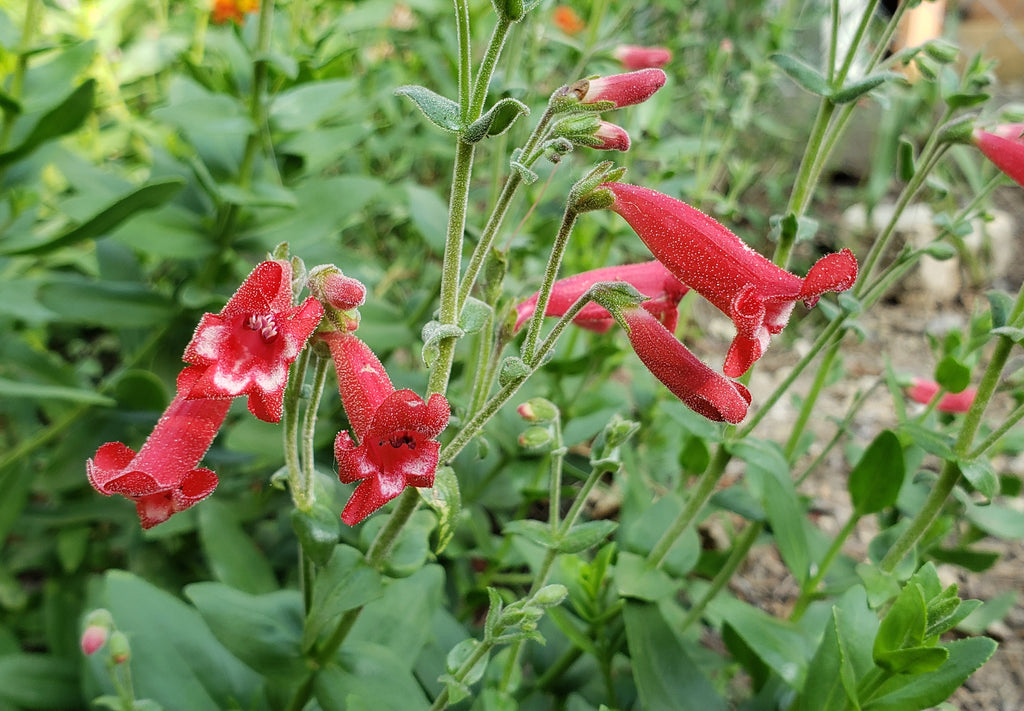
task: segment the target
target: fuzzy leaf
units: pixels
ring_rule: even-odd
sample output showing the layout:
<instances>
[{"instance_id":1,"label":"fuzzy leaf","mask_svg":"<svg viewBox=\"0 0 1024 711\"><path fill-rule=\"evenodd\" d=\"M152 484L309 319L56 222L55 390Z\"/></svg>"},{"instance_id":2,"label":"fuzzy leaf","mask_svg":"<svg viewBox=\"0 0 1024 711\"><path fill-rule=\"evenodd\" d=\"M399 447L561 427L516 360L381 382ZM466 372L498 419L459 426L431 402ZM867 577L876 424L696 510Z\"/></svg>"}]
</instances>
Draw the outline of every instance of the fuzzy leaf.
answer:
<instances>
[{"instance_id":1,"label":"fuzzy leaf","mask_svg":"<svg viewBox=\"0 0 1024 711\"><path fill-rule=\"evenodd\" d=\"M436 126L446 131L457 132L462 129L459 104L425 87L416 85L406 85L395 90L395 95L406 96L412 100L426 117Z\"/></svg>"}]
</instances>

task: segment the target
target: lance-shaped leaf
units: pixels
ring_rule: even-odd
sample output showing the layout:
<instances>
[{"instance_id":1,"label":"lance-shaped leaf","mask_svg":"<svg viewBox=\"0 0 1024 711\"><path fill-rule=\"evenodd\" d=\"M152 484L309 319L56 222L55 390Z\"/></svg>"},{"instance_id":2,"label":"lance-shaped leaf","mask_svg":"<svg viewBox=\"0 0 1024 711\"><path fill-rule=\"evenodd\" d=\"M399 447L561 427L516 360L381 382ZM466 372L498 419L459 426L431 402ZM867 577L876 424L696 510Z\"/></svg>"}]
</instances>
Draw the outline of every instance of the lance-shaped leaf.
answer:
<instances>
[{"instance_id":1,"label":"lance-shaped leaf","mask_svg":"<svg viewBox=\"0 0 1024 711\"><path fill-rule=\"evenodd\" d=\"M519 117L529 115L530 111L528 106L519 100L512 98L503 98L497 102L482 116L467 127L463 139L466 143L475 143L486 137L500 135L508 130Z\"/></svg>"},{"instance_id":2,"label":"lance-shaped leaf","mask_svg":"<svg viewBox=\"0 0 1024 711\"><path fill-rule=\"evenodd\" d=\"M89 79L79 86L58 105L40 117L29 133L20 144L11 150L0 153L0 167L6 166L25 157L42 144L78 129L92 110L94 101L96 83L95 79Z\"/></svg>"},{"instance_id":3,"label":"lance-shaped leaf","mask_svg":"<svg viewBox=\"0 0 1024 711\"><path fill-rule=\"evenodd\" d=\"M395 90L395 95L406 96L412 100L426 117L437 127L450 132L457 132L462 129L459 104L425 87L417 85L406 85Z\"/></svg>"}]
</instances>

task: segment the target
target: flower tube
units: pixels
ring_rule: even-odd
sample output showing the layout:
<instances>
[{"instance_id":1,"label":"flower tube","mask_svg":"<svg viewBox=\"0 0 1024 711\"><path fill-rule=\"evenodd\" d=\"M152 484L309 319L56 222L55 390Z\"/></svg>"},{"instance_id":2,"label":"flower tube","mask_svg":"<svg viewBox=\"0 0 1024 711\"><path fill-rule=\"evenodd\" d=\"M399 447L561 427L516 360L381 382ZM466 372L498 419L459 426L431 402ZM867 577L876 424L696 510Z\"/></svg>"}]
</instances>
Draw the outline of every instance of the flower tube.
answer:
<instances>
[{"instance_id":1,"label":"flower tube","mask_svg":"<svg viewBox=\"0 0 1024 711\"><path fill-rule=\"evenodd\" d=\"M570 110L574 107L587 106L606 102L611 105L603 108L613 109L638 104L647 100L665 84L667 78L664 70L653 68L592 79L581 79L556 91L553 98L556 102L565 104L563 110Z\"/></svg>"},{"instance_id":2,"label":"flower tube","mask_svg":"<svg viewBox=\"0 0 1024 711\"><path fill-rule=\"evenodd\" d=\"M323 316L323 307L315 298L309 297L300 306L292 306L292 274L290 262L275 259L258 264L218 315L205 313L182 357L189 365L179 378L178 390L191 398L231 398L247 394L249 411L261 420L275 422L280 421L289 366L297 357Z\"/></svg>"},{"instance_id":3,"label":"flower tube","mask_svg":"<svg viewBox=\"0 0 1024 711\"><path fill-rule=\"evenodd\" d=\"M822 293L849 289L855 283L858 263L848 248L821 258L803 279L777 266L753 250L727 228L698 210L676 199L643 187L611 182L602 185L615 196L611 209L625 219L656 257L681 281L707 299L733 320L737 333L726 357L723 372L727 377L740 377L764 353L772 334L779 333L786 325L797 299L812 308Z\"/></svg>"},{"instance_id":4,"label":"flower tube","mask_svg":"<svg viewBox=\"0 0 1024 711\"><path fill-rule=\"evenodd\" d=\"M120 494L135 501L142 528L148 529L166 520L173 514L185 510L210 495L218 483L217 475L209 469L196 467L209 448L227 414L231 401L223 399L197 399L185 397L179 391L138 453L118 441L103 444L86 466L89 483L103 495Z\"/></svg>"},{"instance_id":5,"label":"flower tube","mask_svg":"<svg viewBox=\"0 0 1024 711\"><path fill-rule=\"evenodd\" d=\"M642 294L651 298L641 305L660 320L670 332L674 332L678 319L678 304L688 290L687 286L681 282L658 261L654 260L644 263L606 267L588 271L557 281L554 285L545 312L545 316L561 316L596 283L607 281L624 281L635 287ZM586 304L573 320L574 325L599 333L607 332L615 322L612 314L598 303L593 302ZM519 329L534 313L539 295L535 292L531 297L517 306L517 318L515 329Z\"/></svg>"},{"instance_id":6,"label":"flower tube","mask_svg":"<svg viewBox=\"0 0 1024 711\"><path fill-rule=\"evenodd\" d=\"M967 388L958 393L945 392L936 405L936 409L941 412L952 413L966 413L972 405L977 393L976 388ZM941 388L937 382L914 377L906 394L914 401L923 404L929 404L939 392Z\"/></svg>"},{"instance_id":7,"label":"flower tube","mask_svg":"<svg viewBox=\"0 0 1024 711\"><path fill-rule=\"evenodd\" d=\"M433 394L426 403L410 389L395 390L380 361L365 343L350 333L333 332L320 335L329 347L335 365L341 398L358 443L345 430L339 433L335 442L335 453L339 468L339 479L344 483L360 482L340 516L347 525L355 525L401 493L406 486L433 487L441 447L435 439L447 425L450 414L449 404L442 395Z\"/></svg>"},{"instance_id":8,"label":"flower tube","mask_svg":"<svg viewBox=\"0 0 1024 711\"><path fill-rule=\"evenodd\" d=\"M722 376L703 363L670 333L655 316L641 306L623 309L622 315L627 325L630 343L643 364L675 395L688 407L708 419L736 424L743 420L752 397L746 387Z\"/></svg>"}]
</instances>

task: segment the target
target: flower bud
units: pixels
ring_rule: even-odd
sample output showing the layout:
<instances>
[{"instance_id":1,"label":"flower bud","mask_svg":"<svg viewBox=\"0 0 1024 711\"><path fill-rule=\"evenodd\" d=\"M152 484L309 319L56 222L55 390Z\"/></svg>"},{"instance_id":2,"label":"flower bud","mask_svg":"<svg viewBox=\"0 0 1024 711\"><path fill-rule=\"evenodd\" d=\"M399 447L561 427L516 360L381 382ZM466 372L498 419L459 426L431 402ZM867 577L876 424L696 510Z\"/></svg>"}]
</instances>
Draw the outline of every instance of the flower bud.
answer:
<instances>
[{"instance_id":1,"label":"flower bud","mask_svg":"<svg viewBox=\"0 0 1024 711\"><path fill-rule=\"evenodd\" d=\"M648 99L666 83L665 72L654 67L626 73L591 79L582 79L570 85L562 87L553 94L551 103L553 107L559 110L604 109L618 108L642 103Z\"/></svg>"},{"instance_id":2,"label":"flower bud","mask_svg":"<svg viewBox=\"0 0 1024 711\"><path fill-rule=\"evenodd\" d=\"M80 647L85 655L90 656L100 649L106 642L113 627L113 620L110 612L103 608L92 611L85 619L83 632L80 639Z\"/></svg>"},{"instance_id":3,"label":"flower bud","mask_svg":"<svg viewBox=\"0 0 1024 711\"><path fill-rule=\"evenodd\" d=\"M323 303L337 309L345 311L357 308L365 303L366 293L366 287L359 281L353 278L345 276L338 268L332 265L323 265L313 268L309 275L309 287L312 294Z\"/></svg>"},{"instance_id":4,"label":"flower bud","mask_svg":"<svg viewBox=\"0 0 1024 711\"><path fill-rule=\"evenodd\" d=\"M131 654L130 646L126 635L119 631L114 631L110 636L109 641L111 658L115 664L122 664L129 661Z\"/></svg>"},{"instance_id":5,"label":"flower bud","mask_svg":"<svg viewBox=\"0 0 1024 711\"><path fill-rule=\"evenodd\" d=\"M669 49L661 47L647 47L632 45L620 45L612 51L612 56L624 65L627 69L636 70L651 68L659 68L667 64L672 58L672 54Z\"/></svg>"},{"instance_id":6,"label":"flower bud","mask_svg":"<svg viewBox=\"0 0 1024 711\"><path fill-rule=\"evenodd\" d=\"M536 592L533 597L533 602L542 607L551 607L559 604L564 600L568 593L567 589L564 585L558 584L551 584L545 586Z\"/></svg>"},{"instance_id":7,"label":"flower bud","mask_svg":"<svg viewBox=\"0 0 1024 711\"><path fill-rule=\"evenodd\" d=\"M554 438L551 432L547 428L538 426L534 426L529 428L519 435L518 441L519 445L528 450L535 451L541 451L551 446L554 442Z\"/></svg>"},{"instance_id":8,"label":"flower bud","mask_svg":"<svg viewBox=\"0 0 1024 711\"><path fill-rule=\"evenodd\" d=\"M530 400L520 405L517 409L517 411L523 419L529 422L549 422L557 420L559 416L559 410L556 405L544 398L537 397Z\"/></svg>"}]
</instances>

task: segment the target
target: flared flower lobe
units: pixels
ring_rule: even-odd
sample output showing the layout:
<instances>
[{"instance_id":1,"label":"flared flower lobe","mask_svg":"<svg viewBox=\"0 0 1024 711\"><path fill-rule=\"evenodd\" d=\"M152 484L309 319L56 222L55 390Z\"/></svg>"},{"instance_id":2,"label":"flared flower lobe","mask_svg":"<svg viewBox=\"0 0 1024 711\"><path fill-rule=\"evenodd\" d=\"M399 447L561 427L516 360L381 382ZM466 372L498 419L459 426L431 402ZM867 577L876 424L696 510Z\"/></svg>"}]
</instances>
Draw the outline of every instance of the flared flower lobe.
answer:
<instances>
[{"instance_id":1,"label":"flared flower lobe","mask_svg":"<svg viewBox=\"0 0 1024 711\"><path fill-rule=\"evenodd\" d=\"M611 208L626 220L655 256L681 281L715 305L733 320L737 333L727 355L723 370L727 377L740 377L764 352L772 335L779 332L786 326L796 300L811 308L823 293L850 289L856 280L858 263L849 249L821 258L803 279L777 266L753 250L727 228L700 211L678 200L646 188L618 183L607 183L603 186L615 195Z\"/></svg>"},{"instance_id":2,"label":"flared flower lobe","mask_svg":"<svg viewBox=\"0 0 1024 711\"><path fill-rule=\"evenodd\" d=\"M142 527L147 529L166 520L173 514L185 510L210 495L218 483L217 475L209 469L196 468L216 435L230 407L230 400L206 400L188 399L179 394L171 403L138 453L120 442L103 444L86 466L89 482L98 491L107 496L119 494L135 502Z\"/></svg>"},{"instance_id":3,"label":"flared flower lobe","mask_svg":"<svg viewBox=\"0 0 1024 711\"><path fill-rule=\"evenodd\" d=\"M182 357L190 365L179 377L178 389L192 398L231 398L247 394L249 411L263 421L276 422L280 421L289 366L297 357L323 316L323 306L311 296L298 306L292 306L291 266L287 261L278 260L259 263L218 315L205 313Z\"/></svg>"}]
</instances>

